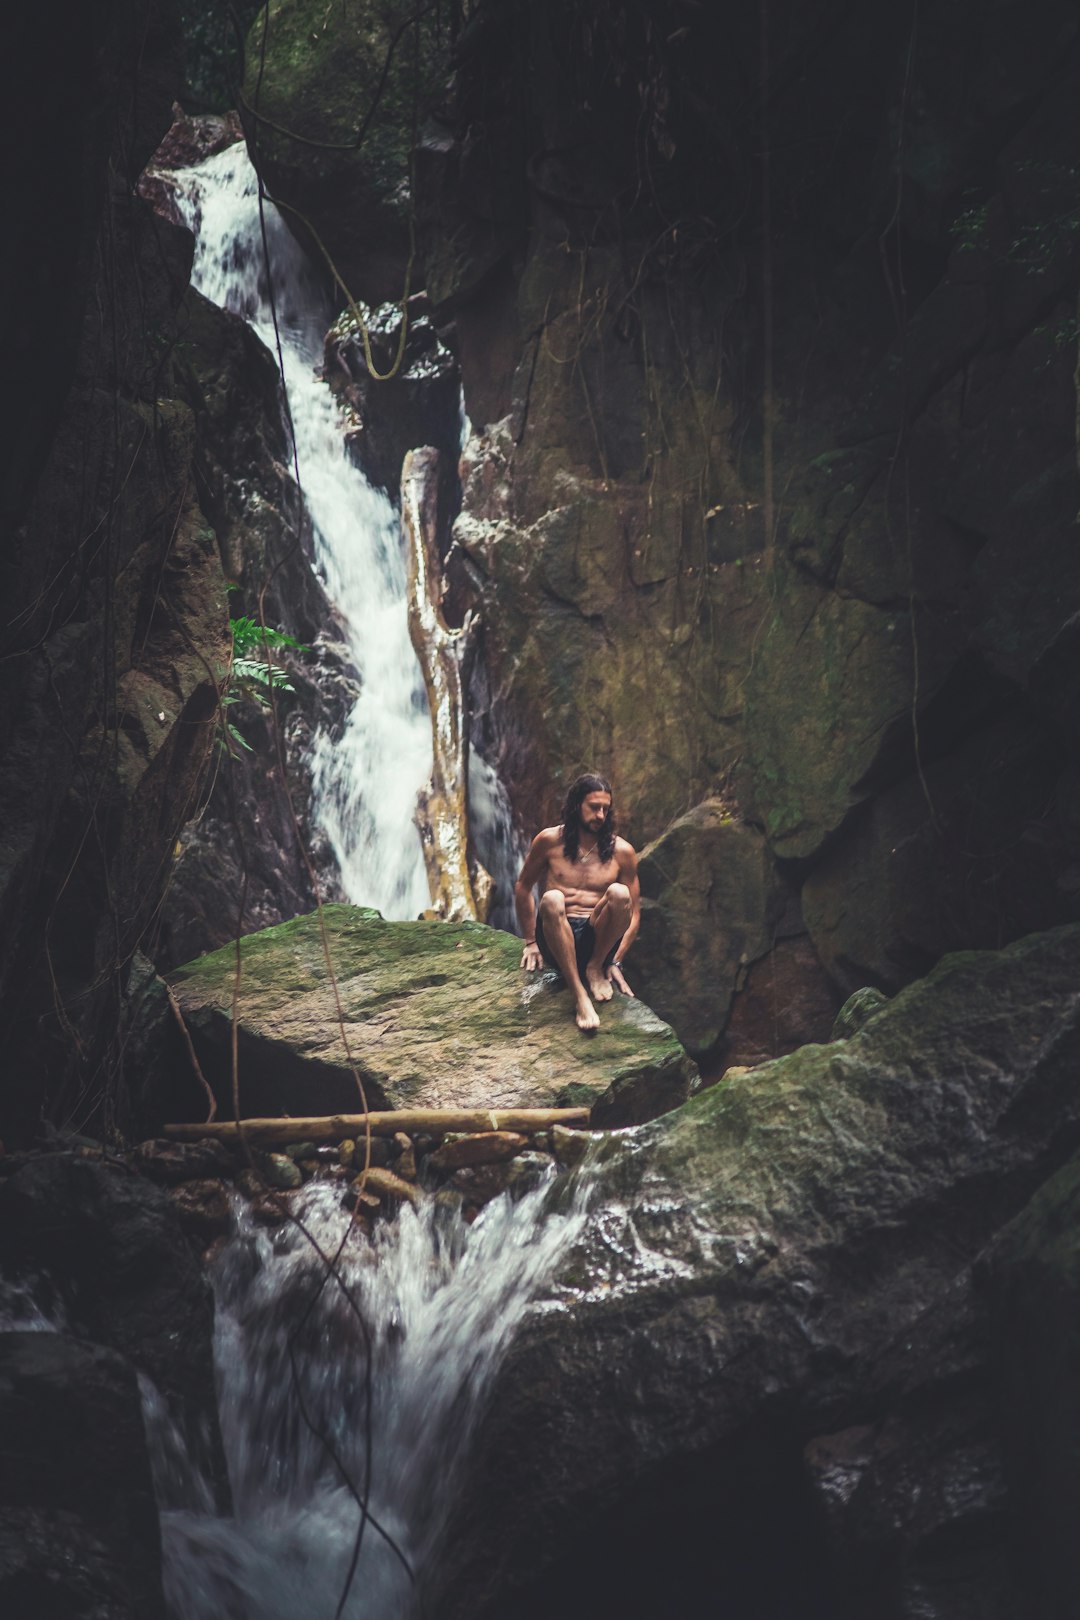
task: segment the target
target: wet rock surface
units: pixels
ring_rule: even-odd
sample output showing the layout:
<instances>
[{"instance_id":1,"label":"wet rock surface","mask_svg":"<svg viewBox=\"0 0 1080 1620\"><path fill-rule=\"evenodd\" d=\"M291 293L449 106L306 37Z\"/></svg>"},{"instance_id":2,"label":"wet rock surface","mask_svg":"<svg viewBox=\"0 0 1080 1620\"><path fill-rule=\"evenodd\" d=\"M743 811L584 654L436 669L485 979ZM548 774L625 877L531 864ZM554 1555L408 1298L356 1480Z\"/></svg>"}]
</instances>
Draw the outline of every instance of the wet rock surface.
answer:
<instances>
[{"instance_id":1,"label":"wet rock surface","mask_svg":"<svg viewBox=\"0 0 1080 1620\"><path fill-rule=\"evenodd\" d=\"M648 1118L685 1100L697 1083L696 1069L673 1034L643 1003L617 997L602 1007L600 1031L584 1037L574 1024L569 996L550 973L527 978L519 971L521 941L479 924L389 923L364 908L333 906L322 911L348 1046L371 1107L597 1106L609 1127ZM241 942L241 977L238 1003L241 1113L246 1116L359 1112L357 1080L343 1046L337 1002L326 971L319 917L313 914L248 937ZM236 952L229 947L171 973L170 981L205 1073L229 1112L228 1063Z\"/></svg>"},{"instance_id":2,"label":"wet rock surface","mask_svg":"<svg viewBox=\"0 0 1080 1620\"><path fill-rule=\"evenodd\" d=\"M366 347L354 313L346 309L326 336L326 381L351 414L346 436L350 450L370 481L398 500L404 456L416 447L431 446L456 460L460 436L459 412L460 380L454 356L440 341L428 318L423 297L410 301L405 318L406 330L402 332L403 313L399 305L384 305L363 316L367 339Z\"/></svg>"},{"instance_id":3,"label":"wet rock surface","mask_svg":"<svg viewBox=\"0 0 1080 1620\"><path fill-rule=\"evenodd\" d=\"M539 1589L572 1588L599 1543L615 1558L644 1532L643 1504L670 1490L674 1522L704 1490L713 1506L711 1543L678 1542L680 1553L737 1584L742 1552L726 1535L722 1506L747 1460L743 1494L787 1503L778 1539L806 1538L824 1507L834 1552L831 1602L790 1611L950 1615L1020 1613L1031 1583L1003 1541L1003 1523L1017 1524L1007 1465L986 1291L973 1281L972 1262L1080 1139L1080 1111L1073 1081L1080 1043L1075 984L1080 962L1080 929L1031 936L1002 952L955 955L879 1010L862 1031L835 1045L811 1047L720 1084L663 1119L607 1141L600 1151L596 1207L577 1250L563 1268L552 1296L573 1308L536 1314L508 1356L480 1439L473 1484L451 1524L442 1614L541 1613ZM1014 1260L1041 1221L1063 1234L1069 1182L1002 1251L1003 1276L1026 1276ZM1046 1356L1056 1369L1067 1336L1048 1336Z\"/></svg>"}]
</instances>

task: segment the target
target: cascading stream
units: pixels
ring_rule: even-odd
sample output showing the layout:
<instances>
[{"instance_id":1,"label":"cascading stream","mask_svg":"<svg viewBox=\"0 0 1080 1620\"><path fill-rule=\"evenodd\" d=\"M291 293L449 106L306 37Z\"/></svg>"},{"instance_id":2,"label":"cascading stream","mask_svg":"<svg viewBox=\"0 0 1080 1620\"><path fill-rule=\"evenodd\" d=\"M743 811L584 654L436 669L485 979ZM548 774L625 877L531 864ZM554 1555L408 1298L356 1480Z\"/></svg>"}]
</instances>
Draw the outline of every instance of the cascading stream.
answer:
<instances>
[{"instance_id":1,"label":"cascading stream","mask_svg":"<svg viewBox=\"0 0 1080 1620\"><path fill-rule=\"evenodd\" d=\"M295 439L300 481L311 522L315 566L345 626L349 658L360 675L361 690L340 738L318 731L311 755L314 814L331 842L347 897L395 919L413 918L431 903L415 815L417 793L431 769L432 741L425 691L407 628L405 562L399 523L389 499L371 486L347 456L339 408L318 372L328 315L318 282L276 209L267 201L260 221L257 180L242 143L173 176L177 205L197 237L192 282L210 301L244 318L273 353L279 352Z\"/></svg>"},{"instance_id":2,"label":"cascading stream","mask_svg":"<svg viewBox=\"0 0 1080 1620\"><path fill-rule=\"evenodd\" d=\"M298 1218L269 1233L236 1198L237 1232L213 1266L219 1409L234 1505L232 1517L221 1516L160 1395L144 1381L143 1402L161 1512L167 1598L174 1620L330 1620L340 1612L349 1620L411 1620L420 1613L417 1583L428 1579L469 1437L507 1343L583 1228L592 1173L582 1167L573 1177L489 1204L470 1226L455 1205L431 1198L378 1225L371 1241L354 1229L340 1205L340 1184L311 1183L292 1207ZM347 896L395 918L413 917L430 903L415 814L416 794L431 770L432 742L425 692L408 633L404 549L395 510L347 458L338 406L318 374L327 315L316 279L276 211L267 203L260 219L256 178L241 145L172 176L177 202L197 239L192 281L204 295L247 321L281 361L317 569L343 622L362 691L340 738L318 734L311 759L315 812L335 851ZM469 783L481 856L509 871L514 859L506 796L495 772L474 754ZM355 1573L348 1579L368 1483L370 1512ZM325 1257L340 1254L332 1275Z\"/></svg>"},{"instance_id":3,"label":"cascading stream","mask_svg":"<svg viewBox=\"0 0 1080 1620\"><path fill-rule=\"evenodd\" d=\"M312 1183L296 1208L304 1229L290 1223L271 1234L253 1224L238 1199L239 1230L213 1267L219 1408L234 1500L234 1518L217 1517L208 1506L207 1488L192 1469L182 1486L181 1442L160 1402L145 1401L162 1515L167 1598L174 1620L333 1620L346 1584L361 1514L341 1470L361 1491L370 1465L370 1520L342 1615L351 1620L411 1620L420 1613L420 1588L434 1560L470 1435L503 1352L530 1305L582 1232L592 1180L584 1169L570 1183L546 1184L514 1202L503 1194L469 1226L457 1210L432 1199L379 1225L372 1242L352 1230L332 1277L320 1256L336 1255L349 1223L336 1188Z\"/></svg>"}]
</instances>

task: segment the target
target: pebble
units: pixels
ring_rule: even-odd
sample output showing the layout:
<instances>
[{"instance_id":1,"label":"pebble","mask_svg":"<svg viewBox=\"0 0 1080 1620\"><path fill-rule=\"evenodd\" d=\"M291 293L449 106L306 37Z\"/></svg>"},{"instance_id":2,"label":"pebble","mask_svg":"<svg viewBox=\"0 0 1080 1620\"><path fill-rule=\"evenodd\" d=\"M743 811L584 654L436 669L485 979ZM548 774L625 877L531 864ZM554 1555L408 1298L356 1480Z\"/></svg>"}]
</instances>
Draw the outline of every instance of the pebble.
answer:
<instances>
[{"instance_id":1,"label":"pebble","mask_svg":"<svg viewBox=\"0 0 1080 1620\"><path fill-rule=\"evenodd\" d=\"M468 1204L482 1206L505 1190L509 1175L509 1166L505 1163L463 1167L456 1171L451 1178L450 1186L464 1195Z\"/></svg>"},{"instance_id":2,"label":"pebble","mask_svg":"<svg viewBox=\"0 0 1080 1620\"><path fill-rule=\"evenodd\" d=\"M285 1145L282 1150L282 1154L295 1161L307 1159L315 1159L317 1155L316 1145L310 1141L302 1141ZM272 1155L273 1158L281 1155Z\"/></svg>"},{"instance_id":3,"label":"pebble","mask_svg":"<svg viewBox=\"0 0 1080 1620\"><path fill-rule=\"evenodd\" d=\"M411 1139L404 1132L396 1132L393 1140L401 1150L395 1166L397 1174L405 1180L412 1182L416 1180L417 1171L415 1150Z\"/></svg>"},{"instance_id":4,"label":"pebble","mask_svg":"<svg viewBox=\"0 0 1080 1620\"><path fill-rule=\"evenodd\" d=\"M521 1195L540 1185L547 1179L553 1168L553 1162L550 1155L534 1151L522 1153L507 1165L507 1189L515 1196Z\"/></svg>"},{"instance_id":5,"label":"pebble","mask_svg":"<svg viewBox=\"0 0 1080 1620\"><path fill-rule=\"evenodd\" d=\"M589 1133L578 1131L556 1124L551 1133L553 1151L559 1162L567 1168L573 1168L584 1159L591 1139Z\"/></svg>"},{"instance_id":6,"label":"pebble","mask_svg":"<svg viewBox=\"0 0 1080 1620\"><path fill-rule=\"evenodd\" d=\"M417 1187L389 1170L375 1167L368 1170L364 1189L382 1197L392 1197L405 1200L416 1206L421 1201L421 1195Z\"/></svg>"},{"instance_id":7,"label":"pebble","mask_svg":"<svg viewBox=\"0 0 1080 1620\"><path fill-rule=\"evenodd\" d=\"M267 1185L275 1189L288 1190L295 1189L302 1185L303 1177L300 1169L290 1156L273 1153L265 1155L260 1166L263 1179Z\"/></svg>"}]
</instances>

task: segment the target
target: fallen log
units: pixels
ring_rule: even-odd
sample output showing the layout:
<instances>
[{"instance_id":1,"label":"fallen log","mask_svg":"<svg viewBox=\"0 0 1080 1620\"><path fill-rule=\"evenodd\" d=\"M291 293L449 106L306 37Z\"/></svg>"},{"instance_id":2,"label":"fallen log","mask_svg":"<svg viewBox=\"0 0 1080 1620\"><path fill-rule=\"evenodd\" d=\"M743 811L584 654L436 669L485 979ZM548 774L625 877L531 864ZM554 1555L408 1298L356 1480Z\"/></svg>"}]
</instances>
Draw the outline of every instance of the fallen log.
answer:
<instances>
[{"instance_id":1,"label":"fallen log","mask_svg":"<svg viewBox=\"0 0 1080 1620\"><path fill-rule=\"evenodd\" d=\"M231 1143L243 1140L262 1146L303 1141L332 1143L351 1138L362 1142L367 1125L375 1136L391 1136L400 1131L441 1136L448 1133L475 1133L505 1130L527 1134L560 1125L586 1128L590 1112L589 1108L479 1109L410 1109L357 1114L295 1118L255 1118L234 1122L165 1124L164 1137L180 1141L216 1139Z\"/></svg>"}]
</instances>

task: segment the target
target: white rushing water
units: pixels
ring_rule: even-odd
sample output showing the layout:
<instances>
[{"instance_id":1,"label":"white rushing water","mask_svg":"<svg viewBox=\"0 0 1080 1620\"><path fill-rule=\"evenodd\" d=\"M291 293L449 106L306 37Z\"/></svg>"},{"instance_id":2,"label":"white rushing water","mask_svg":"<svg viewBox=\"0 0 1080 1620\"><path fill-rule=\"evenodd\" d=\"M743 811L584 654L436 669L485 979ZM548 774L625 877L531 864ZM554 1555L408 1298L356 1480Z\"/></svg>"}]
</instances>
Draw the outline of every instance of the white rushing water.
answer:
<instances>
[{"instance_id":1,"label":"white rushing water","mask_svg":"<svg viewBox=\"0 0 1080 1620\"><path fill-rule=\"evenodd\" d=\"M173 1620L334 1620L339 1611L344 1620L411 1620L420 1613L420 1591L437 1551L470 1435L500 1359L534 1297L583 1230L590 1179L581 1173L559 1211L550 1208L551 1186L536 1188L515 1202L504 1193L471 1224L433 1199L380 1224L372 1241L349 1229L338 1188L312 1183L297 1208L301 1223L268 1231L253 1224L238 1200L239 1231L215 1264L217 1394L235 1509L231 1519L213 1513L206 1485L192 1469L185 1486L180 1438L151 1392L143 1391L162 1514L167 1599ZM361 1519L358 1495L370 1506L355 1570L350 1576ZM335 1279L319 1253L338 1257Z\"/></svg>"},{"instance_id":2,"label":"white rushing water","mask_svg":"<svg viewBox=\"0 0 1080 1620\"><path fill-rule=\"evenodd\" d=\"M246 319L273 354L279 352L295 439L300 481L312 527L315 567L346 628L349 656L360 676L361 692L338 739L319 731L314 740L311 760L314 812L335 851L346 896L393 919L414 917L431 903L419 835L413 819L417 794L431 770L432 742L426 697L419 667L408 635L404 551L399 521L389 498L371 486L347 455L339 406L318 373L328 315L317 279L277 211L267 202L263 210L268 253L264 251L256 178L242 142L173 177L177 204L197 237L192 282L212 302Z\"/></svg>"}]
</instances>

